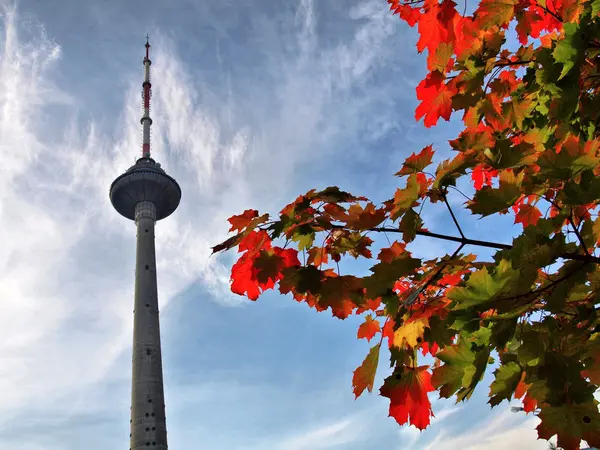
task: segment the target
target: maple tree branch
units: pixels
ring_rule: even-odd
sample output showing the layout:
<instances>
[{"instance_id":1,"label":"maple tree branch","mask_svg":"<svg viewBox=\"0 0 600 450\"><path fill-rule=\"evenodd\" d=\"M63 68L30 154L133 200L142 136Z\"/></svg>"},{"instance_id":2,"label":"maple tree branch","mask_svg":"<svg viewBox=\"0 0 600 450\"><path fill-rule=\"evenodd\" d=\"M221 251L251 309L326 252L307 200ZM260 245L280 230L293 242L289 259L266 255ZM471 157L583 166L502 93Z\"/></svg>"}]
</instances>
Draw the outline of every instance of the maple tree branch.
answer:
<instances>
[{"instance_id":1,"label":"maple tree branch","mask_svg":"<svg viewBox=\"0 0 600 450\"><path fill-rule=\"evenodd\" d=\"M495 79L495 78L498 74L504 67L505 66L494 66L494 69L490 72L490 76L487 81L485 85L483 90L483 94L486 95L487 88L488 88L491 81Z\"/></svg>"},{"instance_id":2,"label":"maple tree branch","mask_svg":"<svg viewBox=\"0 0 600 450\"><path fill-rule=\"evenodd\" d=\"M583 238L574 223L573 219L572 208L568 220L573 229L573 230L581 245L584 251L587 256L590 256L588 249L584 242Z\"/></svg>"},{"instance_id":3,"label":"maple tree branch","mask_svg":"<svg viewBox=\"0 0 600 450\"><path fill-rule=\"evenodd\" d=\"M538 2L538 6L544 10L546 12L551 15L557 20L562 23L564 22L560 16L559 16L555 13L551 11L545 6L543 8Z\"/></svg>"},{"instance_id":4,"label":"maple tree branch","mask_svg":"<svg viewBox=\"0 0 600 450\"><path fill-rule=\"evenodd\" d=\"M433 238L456 242L466 245L471 245L483 247L508 250L512 249L512 245L493 242L453 236L430 232L423 230L417 230L416 235L431 237ZM569 260L575 260L593 263L600 264L600 257L596 257L591 255L571 253L567 252L558 257ZM371 231L382 232L402 233L402 231L396 228L378 227L368 229Z\"/></svg>"},{"instance_id":5,"label":"maple tree branch","mask_svg":"<svg viewBox=\"0 0 600 450\"><path fill-rule=\"evenodd\" d=\"M406 306L411 306L417 299L420 294L430 285L434 282L444 269L447 264L447 261L446 264L441 264L436 272L420 287L409 296L404 302ZM465 245L465 244L461 243L461 244L456 250L450 258L451 261L455 258Z\"/></svg>"},{"instance_id":6,"label":"maple tree branch","mask_svg":"<svg viewBox=\"0 0 600 450\"><path fill-rule=\"evenodd\" d=\"M494 64L494 67L497 68L502 67L506 67L518 65L525 65L536 61L533 59L531 60L522 60L511 62L512 61L504 62L500 63L500 62Z\"/></svg>"},{"instance_id":7,"label":"maple tree branch","mask_svg":"<svg viewBox=\"0 0 600 450\"><path fill-rule=\"evenodd\" d=\"M456 227L460 234L463 239L465 239L465 236L448 202L447 199L446 195L443 195L443 199L448 209Z\"/></svg>"}]
</instances>

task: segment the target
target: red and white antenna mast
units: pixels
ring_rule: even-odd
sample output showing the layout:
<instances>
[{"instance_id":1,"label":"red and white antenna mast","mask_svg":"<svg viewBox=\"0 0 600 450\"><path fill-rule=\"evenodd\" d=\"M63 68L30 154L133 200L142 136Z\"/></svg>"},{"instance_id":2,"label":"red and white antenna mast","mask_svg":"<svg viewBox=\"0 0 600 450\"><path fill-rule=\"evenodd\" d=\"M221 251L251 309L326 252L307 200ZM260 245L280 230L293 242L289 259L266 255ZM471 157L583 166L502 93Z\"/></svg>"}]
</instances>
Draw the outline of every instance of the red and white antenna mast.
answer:
<instances>
[{"instance_id":1,"label":"red and white antenna mast","mask_svg":"<svg viewBox=\"0 0 600 450\"><path fill-rule=\"evenodd\" d=\"M144 67L143 96L143 115L141 119L141 123L143 127L142 158L150 158L150 127L152 123L152 119L150 117L150 106L151 90L150 71L151 61L149 57L149 51L150 47L148 34L147 36L145 45L146 51L145 57L143 61Z\"/></svg>"}]
</instances>

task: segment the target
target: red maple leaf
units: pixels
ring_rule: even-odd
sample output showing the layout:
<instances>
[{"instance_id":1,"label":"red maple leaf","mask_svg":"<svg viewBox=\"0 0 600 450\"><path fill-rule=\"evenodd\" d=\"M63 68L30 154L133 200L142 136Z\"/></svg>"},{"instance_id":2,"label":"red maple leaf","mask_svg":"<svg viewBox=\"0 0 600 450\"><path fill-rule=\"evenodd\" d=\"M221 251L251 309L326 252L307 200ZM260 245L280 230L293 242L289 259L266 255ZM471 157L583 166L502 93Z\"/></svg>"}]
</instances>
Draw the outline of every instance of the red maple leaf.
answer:
<instances>
[{"instance_id":1,"label":"red maple leaf","mask_svg":"<svg viewBox=\"0 0 600 450\"><path fill-rule=\"evenodd\" d=\"M400 3L400 0L388 0L388 3L390 3L390 10L393 11L393 15L398 14L401 19L407 22L410 27L413 27L419 20L421 16L420 8L416 8L411 6L407 4Z\"/></svg>"},{"instance_id":2,"label":"red maple leaf","mask_svg":"<svg viewBox=\"0 0 600 450\"><path fill-rule=\"evenodd\" d=\"M381 329L379 321L373 319L372 315L367 315L364 321L359 327L357 333L357 339L366 338L369 342Z\"/></svg>"},{"instance_id":3,"label":"red maple leaf","mask_svg":"<svg viewBox=\"0 0 600 450\"><path fill-rule=\"evenodd\" d=\"M264 248L266 250L271 248L271 240L268 235L266 231L262 230L257 231L253 230L253 231L249 233L240 241L239 245L238 252L246 251L250 253L256 253Z\"/></svg>"},{"instance_id":4,"label":"red maple leaf","mask_svg":"<svg viewBox=\"0 0 600 450\"><path fill-rule=\"evenodd\" d=\"M387 318L389 319L384 323L384 328L383 326L382 333L383 337L387 337L388 339L388 345L390 349L392 348L394 341L394 333L395 321L392 319Z\"/></svg>"},{"instance_id":5,"label":"red maple leaf","mask_svg":"<svg viewBox=\"0 0 600 450\"><path fill-rule=\"evenodd\" d=\"M261 292L258 281L255 274L255 270L253 266L253 258L249 257L242 257L233 265L231 273L231 289L233 293L240 295L245 295L252 300L256 300L259 296Z\"/></svg>"},{"instance_id":6,"label":"red maple leaf","mask_svg":"<svg viewBox=\"0 0 600 450\"><path fill-rule=\"evenodd\" d=\"M454 286L458 284L462 279L463 272L458 272L460 273L452 274L447 274L442 277L438 282L439 285L450 286Z\"/></svg>"},{"instance_id":7,"label":"red maple leaf","mask_svg":"<svg viewBox=\"0 0 600 450\"><path fill-rule=\"evenodd\" d=\"M380 390L381 395L390 399L389 416L394 418L401 426L408 422L421 430L425 429L430 423L430 419L433 415L427 393L434 390L431 380L431 373L427 370L430 366L421 366L416 368L408 367L404 367L402 372L394 374L386 379Z\"/></svg>"},{"instance_id":8,"label":"red maple leaf","mask_svg":"<svg viewBox=\"0 0 600 450\"><path fill-rule=\"evenodd\" d=\"M258 217L258 210L247 209L243 214L239 215L235 215L228 219L231 224L230 232L238 230L240 231L244 229L254 218Z\"/></svg>"},{"instance_id":9,"label":"red maple leaf","mask_svg":"<svg viewBox=\"0 0 600 450\"><path fill-rule=\"evenodd\" d=\"M435 342L430 346L428 342L424 341L421 345L421 351L424 356L428 353L432 356L436 356L435 355L439 350L439 346Z\"/></svg>"},{"instance_id":10,"label":"red maple leaf","mask_svg":"<svg viewBox=\"0 0 600 450\"><path fill-rule=\"evenodd\" d=\"M417 97L421 102L418 106L415 112L415 118L418 122L424 116L424 127L431 127L437 124L438 119L441 117L448 121L452 111L452 97L458 92L452 83L445 84L445 75L436 70L429 73L425 79L417 86L416 91Z\"/></svg>"},{"instance_id":11,"label":"red maple leaf","mask_svg":"<svg viewBox=\"0 0 600 450\"><path fill-rule=\"evenodd\" d=\"M297 249L283 249L279 247L271 248L270 240L266 232L262 230L261 231L249 233L240 244L240 248L248 251L232 266L231 277L231 289L233 293L246 296L251 300L256 300L264 290L273 288L276 282L282 279L281 271L288 267L300 265L297 255Z\"/></svg>"},{"instance_id":12,"label":"red maple leaf","mask_svg":"<svg viewBox=\"0 0 600 450\"><path fill-rule=\"evenodd\" d=\"M498 171L496 170L485 168L482 164L473 169L471 176L476 190L480 190L484 185L488 186L492 186L492 179L498 175Z\"/></svg>"}]
</instances>

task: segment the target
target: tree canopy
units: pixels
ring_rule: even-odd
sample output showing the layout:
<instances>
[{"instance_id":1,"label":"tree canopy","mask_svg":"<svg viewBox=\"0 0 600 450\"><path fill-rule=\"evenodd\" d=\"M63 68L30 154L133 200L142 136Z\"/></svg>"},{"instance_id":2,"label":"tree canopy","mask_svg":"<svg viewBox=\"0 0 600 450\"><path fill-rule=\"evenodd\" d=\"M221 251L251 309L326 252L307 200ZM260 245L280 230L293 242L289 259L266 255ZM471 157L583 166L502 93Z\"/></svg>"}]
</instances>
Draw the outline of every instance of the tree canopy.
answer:
<instances>
[{"instance_id":1,"label":"tree canopy","mask_svg":"<svg viewBox=\"0 0 600 450\"><path fill-rule=\"evenodd\" d=\"M470 15L452 0L388 1L394 14L418 31L417 51L426 53L428 74L417 86L415 119L428 128L461 112L464 128L449 144L455 155L432 168L435 149L431 145L411 154L399 168L390 199L378 205L368 199L331 187L311 190L284 207L275 218L251 209L229 219L233 236L212 249L216 253L237 247L241 254L231 270L231 290L254 301L265 291L274 288L319 311L329 310L340 320L352 315L365 316L356 336L376 342L354 373L352 382L355 396L371 390L385 338L392 372L384 381L379 394L390 399L389 414L399 423L426 429L433 414L428 394L436 390L440 397L467 401L489 368L496 377L489 388L489 405L496 406L504 400L522 399L524 411L539 416L538 435L545 440L556 435L558 446L566 450L579 449L581 441L600 447L600 415L594 395L600 382L599 258L594 255L600 244L600 220L597 215L600 198L600 143L598 125L600 114L600 0L481 0ZM472 184L473 194L464 205L475 217L512 214L519 233L510 245L466 238L446 198L463 176ZM424 261L405 247L419 235L456 241L456 252ZM459 238L428 232L420 211L426 202L448 209ZM367 276L340 275L339 265L346 257L374 260ZM480 245L497 249L491 261L462 251L465 245ZM378 233L391 239L375 258L370 249ZM420 364L427 354L434 364ZM515 43L506 37L515 32Z\"/></svg>"}]
</instances>

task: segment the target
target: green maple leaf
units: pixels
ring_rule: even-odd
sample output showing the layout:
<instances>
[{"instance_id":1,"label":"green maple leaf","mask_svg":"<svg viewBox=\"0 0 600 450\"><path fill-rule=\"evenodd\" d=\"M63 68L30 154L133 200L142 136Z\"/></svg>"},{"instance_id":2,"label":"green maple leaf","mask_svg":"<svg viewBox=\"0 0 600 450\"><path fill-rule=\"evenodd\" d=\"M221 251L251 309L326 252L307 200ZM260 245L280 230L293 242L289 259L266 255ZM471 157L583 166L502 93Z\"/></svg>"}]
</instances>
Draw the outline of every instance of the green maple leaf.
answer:
<instances>
[{"instance_id":1,"label":"green maple leaf","mask_svg":"<svg viewBox=\"0 0 600 450\"><path fill-rule=\"evenodd\" d=\"M392 286L394 282L403 277L412 274L415 270L421 266L421 260L411 257L407 254L402 254L397 258L389 262L380 262L369 269L374 273L367 277L363 278L364 286L367 290L367 297L372 298L378 297L386 293Z\"/></svg>"},{"instance_id":2,"label":"green maple leaf","mask_svg":"<svg viewBox=\"0 0 600 450\"><path fill-rule=\"evenodd\" d=\"M562 79L578 62L583 55L584 51L584 42L581 36L581 31L578 23L565 23L564 26L565 35L564 39L558 41L552 54L556 62L562 63L563 68L558 79Z\"/></svg>"},{"instance_id":3,"label":"green maple leaf","mask_svg":"<svg viewBox=\"0 0 600 450\"><path fill-rule=\"evenodd\" d=\"M510 262L503 259L495 268L494 272L489 273L487 268L483 268L471 274L466 283L466 287L454 287L447 292L447 298L457 303L454 309L458 310L485 303L487 303L494 300L511 289L513 284L519 278L519 272L513 269Z\"/></svg>"},{"instance_id":4,"label":"green maple leaf","mask_svg":"<svg viewBox=\"0 0 600 450\"><path fill-rule=\"evenodd\" d=\"M308 250L313 244L315 238L315 234L310 232L305 234L301 232L298 232L292 237L292 241L297 242L299 250Z\"/></svg>"},{"instance_id":5,"label":"green maple leaf","mask_svg":"<svg viewBox=\"0 0 600 450\"><path fill-rule=\"evenodd\" d=\"M476 192L471 203L470 201L468 207L474 214L479 214L486 216L502 211L513 205L517 201L521 194L521 185L524 175L523 173L517 176L514 175L512 171L504 171L500 173L499 182L499 188L494 188L486 186Z\"/></svg>"},{"instance_id":6,"label":"green maple leaf","mask_svg":"<svg viewBox=\"0 0 600 450\"><path fill-rule=\"evenodd\" d=\"M402 216L419 198L421 194L422 186L419 181L419 176L424 178L424 174L417 174L413 173L407 178L406 187L402 189L398 188L396 191L393 201L393 209L390 214L391 220L396 220Z\"/></svg>"},{"instance_id":7,"label":"green maple leaf","mask_svg":"<svg viewBox=\"0 0 600 450\"><path fill-rule=\"evenodd\" d=\"M256 277L258 281L263 284L276 279L281 269L281 258L272 251L268 251L262 250L252 264L257 271Z\"/></svg>"},{"instance_id":8,"label":"green maple leaf","mask_svg":"<svg viewBox=\"0 0 600 450\"><path fill-rule=\"evenodd\" d=\"M490 399L488 402L492 407L497 405L504 400L510 400L521 378L522 370L518 364L514 362L510 362L507 364L501 365L498 369L494 371L495 379L490 388Z\"/></svg>"},{"instance_id":9,"label":"green maple leaf","mask_svg":"<svg viewBox=\"0 0 600 450\"><path fill-rule=\"evenodd\" d=\"M449 346L438 352L435 356L446 364L433 369L432 384L439 390L441 398L449 398L456 393L457 398L457 402L466 400L471 396L476 386L483 376L489 357L489 351L485 348L473 350L471 343L461 337L456 345Z\"/></svg>"},{"instance_id":10,"label":"green maple leaf","mask_svg":"<svg viewBox=\"0 0 600 450\"><path fill-rule=\"evenodd\" d=\"M600 446L600 414L598 410L598 401L593 401L588 403L575 405L549 406L543 407L538 416L541 421L537 428L539 438L549 440L552 436L557 435L557 444L565 450L572 450L579 449L581 440L585 440L588 445L596 447Z\"/></svg>"},{"instance_id":11,"label":"green maple leaf","mask_svg":"<svg viewBox=\"0 0 600 450\"><path fill-rule=\"evenodd\" d=\"M600 11L600 0L595 0L591 3L592 9L592 16L597 16Z\"/></svg>"},{"instance_id":12,"label":"green maple leaf","mask_svg":"<svg viewBox=\"0 0 600 450\"><path fill-rule=\"evenodd\" d=\"M287 268L282 271L283 279L280 280L279 287L281 293L284 294L288 293L294 290L302 294L309 293L315 295L319 293L323 279L323 272L317 268L311 265L304 267L291 267Z\"/></svg>"},{"instance_id":13,"label":"green maple leaf","mask_svg":"<svg viewBox=\"0 0 600 450\"><path fill-rule=\"evenodd\" d=\"M567 205L571 205L576 206L591 203L598 199L598 192L600 192L600 178L596 177L592 170L587 170L581 174L581 177L578 182L570 178L565 184L563 190L559 195L560 200Z\"/></svg>"},{"instance_id":14,"label":"green maple leaf","mask_svg":"<svg viewBox=\"0 0 600 450\"><path fill-rule=\"evenodd\" d=\"M414 240L416 236L416 231L422 227L423 223L421 219L419 214L414 211L413 209L409 209L402 218L400 222L399 228L402 232L404 242L408 243Z\"/></svg>"},{"instance_id":15,"label":"green maple leaf","mask_svg":"<svg viewBox=\"0 0 600 450\"><path fill-rule=\"evenodd\" d=\"M486 149L484 153L488 159L487 163L495 169L503 169L520 167L524 165L529 165L536 161L537 157L534 146L525 142L515 145L508 139L498 139L493 147Z\"/></svg>"}]
</instances>

